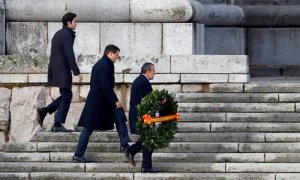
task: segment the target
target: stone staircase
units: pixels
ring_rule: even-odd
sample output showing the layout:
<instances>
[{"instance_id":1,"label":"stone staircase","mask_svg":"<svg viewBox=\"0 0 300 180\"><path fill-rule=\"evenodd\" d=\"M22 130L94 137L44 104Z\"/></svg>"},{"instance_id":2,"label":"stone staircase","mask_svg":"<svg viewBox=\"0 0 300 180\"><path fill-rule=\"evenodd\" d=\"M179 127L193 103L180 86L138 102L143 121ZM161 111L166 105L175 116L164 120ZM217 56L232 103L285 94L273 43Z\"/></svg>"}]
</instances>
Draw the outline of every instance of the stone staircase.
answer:
<instances>
[{"instance_id":1,"label":"stone staircase","mask_svg":"<svg viewBox=\"0 0 300 180\"><path fill-rule=\"evenodd\" d=\"M153 166L159 169L161 173L154 174L140 173L141 159L141 154L136 155L137 167L133 167L124 161L124 155L118 152L119 148L118 136L115 131L101 132L95 132L91 137L86 158L96 162L90 163L72 163L71 160L78 140L79 132L65 134L61 133L41 132L37 134L36 142L20 143L6 143L0 153L0 179L130 179L134 180L141 179L249 179L267 180L292 179L300 179L300 119L300 82L296 79L289 80L281 79L274 81L260 79L258 80L252 79L250 83L243 85L243 92L230 91L202 93L180 93L176 95L182 118L179 124L179 130L173 141L168 148L156 151L153 155ZM137 138L132 136L132 140Z\"/></svg>"}]
</instances>

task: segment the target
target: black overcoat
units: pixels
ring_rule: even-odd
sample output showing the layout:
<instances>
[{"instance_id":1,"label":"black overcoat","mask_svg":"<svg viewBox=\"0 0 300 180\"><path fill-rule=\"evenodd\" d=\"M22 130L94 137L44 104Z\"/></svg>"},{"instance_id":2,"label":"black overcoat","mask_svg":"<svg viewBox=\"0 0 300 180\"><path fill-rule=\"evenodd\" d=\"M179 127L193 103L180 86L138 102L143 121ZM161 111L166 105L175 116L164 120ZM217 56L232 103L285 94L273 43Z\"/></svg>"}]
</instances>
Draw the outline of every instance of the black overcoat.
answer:
<instances>
[{"instance_id":1,"label":"black overcoat","mask_svg":"<svg viewBox=\"0 0 300 180\"><path fill-rule=\"evenodd\" d=\"M142 98L146 96L148 93L152 91L152 89L151 85L149 81L145 75L140 74L133 82L132 84L130 98L130 107L129 114L130 130L132 134L137 134L136 124L137 120L137 105L141 102Z\"/></svg>"},{"instance_id":2,"label":"black overcoat","mask_svg":"<svg viewBox=\"0 0 300 180\"><path fill-rule=\"evenodd\" d=\"M113 89L115 84L114 71L114 65L112 61L105 55L93 66L92 71L90 83L90 90L87 97L86 102L81 115L78 125L86 128L92 130L110 130L114 128L115 117L113 113L113 108L116 108L116 103L118 99Z\"/></svg>"},{"instance_id":3,"label":"black overcoat","mask_svg":"<svg viewBox=\"0 0 300 180\"><path fill-rule=\"evenodd\" d=\"M75 76L80 74L80 71L77 65L75 58L73 47L75 36L75 32L69 28L65 26L63 26L63 28L57 31L53 37L52 40L51 50L50 57L50 61L48 69L48 83L50 86L62 88L68 88L70 89L72 85L72 71Z\"/></svg>"}]
</instances>

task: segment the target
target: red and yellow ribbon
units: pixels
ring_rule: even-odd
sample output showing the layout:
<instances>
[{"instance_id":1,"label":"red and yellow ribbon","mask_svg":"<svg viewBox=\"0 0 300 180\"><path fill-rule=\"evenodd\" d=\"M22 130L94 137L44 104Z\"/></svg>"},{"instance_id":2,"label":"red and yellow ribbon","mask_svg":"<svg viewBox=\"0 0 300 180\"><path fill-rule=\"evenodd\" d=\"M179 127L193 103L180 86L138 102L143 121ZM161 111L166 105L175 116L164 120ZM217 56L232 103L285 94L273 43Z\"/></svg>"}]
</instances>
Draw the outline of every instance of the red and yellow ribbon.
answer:
<instances>
[{"instance_id":1,"label":"red and yellow ribbon","mask_svg":"<svg viewBox=\"0 0 300 180\"><path fill-rule=\"evenodd\" d=\"M176 121L174 120L179 121L180 117L179 113L175 113L175 114L163 116L157 117L152 117L148 114L146 114L142 116L144 124L147 124L148 125L152 123L163 122L174 121Z\"/></svg>"}]
</instances>

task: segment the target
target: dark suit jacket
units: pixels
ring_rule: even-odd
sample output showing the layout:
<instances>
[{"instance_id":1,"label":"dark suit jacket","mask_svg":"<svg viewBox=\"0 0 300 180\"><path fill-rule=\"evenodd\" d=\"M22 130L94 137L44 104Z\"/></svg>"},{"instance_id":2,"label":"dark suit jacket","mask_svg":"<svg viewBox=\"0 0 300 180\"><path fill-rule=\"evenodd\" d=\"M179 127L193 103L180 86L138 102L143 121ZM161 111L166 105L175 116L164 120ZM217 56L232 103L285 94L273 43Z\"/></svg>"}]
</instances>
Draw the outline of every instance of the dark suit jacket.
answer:
<instances>
[{"instance_id":1,"label":"dark suit jacket","mask_svg":"<svg viewBox=\"0 0 300 180\"><path fill-rule=\"evenodd\" d=\"M50 61L48 69L48 84L51 86L63 88L71 88L72 84L72 75L71 70L75 76L80 74L80 71L76 63L75 58L73 47L75 36L75 32L67 27L65 25L63 28L56 32L52 39L51 52L50 57Z\"/></svg>"},{"instance_id":2,"label":"dark suit jacket","mask_svg":"<svg viewBox=\"0 0 300 180\"><path fill-rule=\"evenodd\" d=\"M140 74L133 82L131 89L130 100L129 120L130 124L130 130L132 134L137 134L136 124L137 120L137 108L136 106L141 102L142 98L146 96L148 93L152 91L152 89L151 85L149 81L144 75Z\"/></svg>"},{"instance_id":3,"label":"dark suit jacket","mask_svg":"<svg viewBox=\"0 0 300 180\"><path fill-rule=\"evenodd\" d=\"M113 89L115 84L114 71L114 65L110 59L105 55L93 66L92 71L90 83L90 90L88 94L86 102L79 121L77 126L81 126L91 130L110 130L114 128L114 119L115 117L113 113L113 108L117 108L115 104L118 100L118 99Z\"/></svg>"}]
</instances>

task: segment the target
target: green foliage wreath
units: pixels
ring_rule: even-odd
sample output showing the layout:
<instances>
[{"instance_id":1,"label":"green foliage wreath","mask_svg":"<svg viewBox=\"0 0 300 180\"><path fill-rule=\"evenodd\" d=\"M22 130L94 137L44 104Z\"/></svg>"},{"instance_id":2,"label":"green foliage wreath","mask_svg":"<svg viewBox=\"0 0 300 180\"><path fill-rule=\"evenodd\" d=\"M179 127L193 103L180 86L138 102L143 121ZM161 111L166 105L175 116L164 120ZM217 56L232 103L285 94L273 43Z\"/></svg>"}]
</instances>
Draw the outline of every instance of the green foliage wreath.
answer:
<instances>
[{"instance_id":1,"label":"green foliage wreath","mask_svg":"<svg viewBox=\"0 0 300 180\"><path fill-rule=\"evenodd\" d=\"M143 115L148 114L152 116L150 117L155 117L155 113L159 113L159 116L171 115L177 113L177 107L178 109L177 101L175 101L171 94L170 94L165 90L160 91L155 90L145 96L137 107L138 113L137 129L140 135L140 139L146 147L152 150L164 148L168 146L170 142L174 137L177 130L177 121L171 121L158 123L144 124L142 117ZM165 99L166 103L162 103Z\"/></svg>"}]
</instances>

